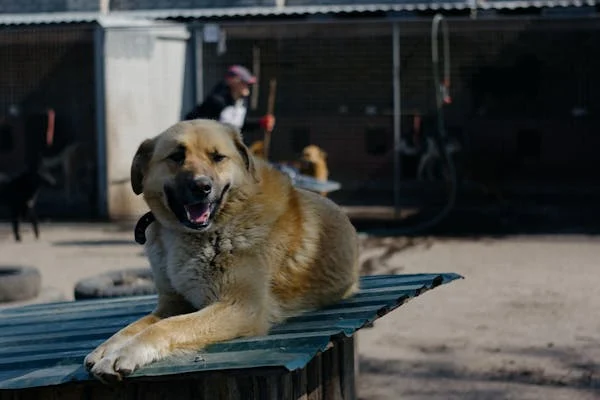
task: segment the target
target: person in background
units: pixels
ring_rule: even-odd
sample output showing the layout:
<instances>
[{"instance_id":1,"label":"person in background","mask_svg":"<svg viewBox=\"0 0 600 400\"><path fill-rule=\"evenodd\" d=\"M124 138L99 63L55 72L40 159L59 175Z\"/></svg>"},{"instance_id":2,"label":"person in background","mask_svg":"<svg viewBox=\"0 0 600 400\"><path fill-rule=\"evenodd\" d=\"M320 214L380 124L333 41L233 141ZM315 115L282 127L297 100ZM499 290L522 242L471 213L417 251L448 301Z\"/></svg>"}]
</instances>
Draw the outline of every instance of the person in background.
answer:
<instances>
[{"instance_id":1,"label":"person in background","mask_svg":"<svg viewBox=\"0 0 600 400\"><path fill-rule=\"evenodd\" d=\"M257 121L253 121L247 118L248 103L248 99L250 92L250 86L256 83L256 77L251 74L249 70L240 65L232 65L227 70L224 79L217 84L206 97L202 103L198 105L185 116L185 120L199 119L199 118L215 120L235 126L243 132L256 130L260 128L269 132L273 130L275 122L274 116L269 114L264 116Z\"/></svg>"}]
</instances>

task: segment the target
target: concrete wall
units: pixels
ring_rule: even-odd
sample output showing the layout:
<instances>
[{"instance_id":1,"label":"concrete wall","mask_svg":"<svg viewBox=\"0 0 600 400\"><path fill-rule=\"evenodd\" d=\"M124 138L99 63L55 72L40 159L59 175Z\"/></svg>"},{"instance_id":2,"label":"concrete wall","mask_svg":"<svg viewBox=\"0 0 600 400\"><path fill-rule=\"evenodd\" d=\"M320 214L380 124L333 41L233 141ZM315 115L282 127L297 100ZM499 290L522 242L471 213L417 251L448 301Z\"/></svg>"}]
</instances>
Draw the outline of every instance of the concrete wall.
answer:
<instances>
[{"instance_id":1,"label":"concrete wall","mask_svg":"<svg viewBox=\"0 0 600 400\"><path fill-rule=\"evenodd\" d=\"M182 114L190 105L190 93L186 86L192 86L186 65L189 35L185 27L169 25L131 28L107 27L105 33L105 61L104 70L105 88L106 174L107 192L106 196L108 216L113 219L134 217L141 214L146 208L142 198L134 195L130 185L130 170L131 162L137 148L142 141L157 134L180 120Z\"/></svg>"}]
</instances>

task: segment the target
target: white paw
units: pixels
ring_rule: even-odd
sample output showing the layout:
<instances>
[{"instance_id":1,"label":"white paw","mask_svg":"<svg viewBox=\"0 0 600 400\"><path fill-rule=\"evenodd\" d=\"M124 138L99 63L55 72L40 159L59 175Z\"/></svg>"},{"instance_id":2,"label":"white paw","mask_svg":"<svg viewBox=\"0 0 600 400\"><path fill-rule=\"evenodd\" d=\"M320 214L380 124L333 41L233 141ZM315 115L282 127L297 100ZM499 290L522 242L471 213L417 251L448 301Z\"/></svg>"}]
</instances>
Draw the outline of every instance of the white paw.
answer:
<instances>
[{"instance_id":1,"label":"white paw","mask_svg":"<svg viewBox=\"0 0 600 400\"><path fill-rule=\"evenodd\" d=\"M154 348L148 345L141 345L134 342L136 341L131 341L110 352L106 352L100 360L95 363L91 369L91 373L97 378L105 383L112 383L118 381L131 374L138 368L151 362L158 358L159 354Z\"/></svg>"},{"instance_id":2,"label":"white paw","mask_svg":"<svg viewBox=\"0 0 600 400\"><path fill-rule=\"evenodd\" d=\"M84 364L85 368L89 371L102 359L105 354L111 353L115 351L119 348L125 343L126 343L127 339L123 338L119 339L115 338L111 338L106 341L100 345L94 350L86 356L84 360Z\"/></svg>"},{"instance_id":3,"label":"white paw","mask_svg":"<svg viewBox=\"0 0 600 400\"><path fill-rule=\"evenodd\" d=\"M84 360L84 364L85 368L89 371L94 367L94 365L98 363L103 356L107 347L105 343L98 347L86 356Z\"/></svg>"}]
</instances>

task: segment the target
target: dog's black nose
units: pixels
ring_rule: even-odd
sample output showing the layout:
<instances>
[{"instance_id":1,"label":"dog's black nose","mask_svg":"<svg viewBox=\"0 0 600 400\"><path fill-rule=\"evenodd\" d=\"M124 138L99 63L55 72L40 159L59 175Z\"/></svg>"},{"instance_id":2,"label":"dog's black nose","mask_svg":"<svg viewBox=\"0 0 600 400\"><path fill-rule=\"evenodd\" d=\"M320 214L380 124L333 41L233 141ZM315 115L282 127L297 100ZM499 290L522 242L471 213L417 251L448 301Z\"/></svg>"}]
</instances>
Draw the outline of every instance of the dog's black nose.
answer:
<instances>
[{"instance_id":1,"label":"dog's black nose","mask_svg":"<svg viewBox=\"0 0 600 400\"><path fill-rule=\"evenodd\" d=\"M191 184L191 190L195 193L202 195L207 195L211 193L212 189L212 182L210 178L206 176L197 176L192 179Z\"/></svg>"}]
</instances>

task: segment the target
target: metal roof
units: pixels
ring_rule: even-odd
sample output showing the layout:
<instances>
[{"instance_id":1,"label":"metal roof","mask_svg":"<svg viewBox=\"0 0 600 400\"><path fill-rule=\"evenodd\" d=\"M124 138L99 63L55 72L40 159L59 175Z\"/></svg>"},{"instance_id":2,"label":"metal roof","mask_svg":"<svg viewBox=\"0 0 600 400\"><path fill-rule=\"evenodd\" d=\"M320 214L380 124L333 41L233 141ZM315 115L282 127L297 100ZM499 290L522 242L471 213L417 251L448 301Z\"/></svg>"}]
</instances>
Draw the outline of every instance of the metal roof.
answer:
<instances>
[{"instance_id":1,"label":"metal roof","mask_svg":"<svg viewBox=\"0 0 600 400\"><path fill-rule=\"evenodd\" d=\"M477 0L477 7L481 9L508 9L531 8L547 8L570 7L574 7L593 6L597 4L597 0Z\"/></svg>"},{"instance_id":2,"label":"metal roof","mask_svg":"<svg viewBox=\"0 0 600 400\"><path fill-rule=\"evenodd\" d=\"M0 25L20 25L66 23L86 23L95 22L102 17L126 17L136 19L145 18L154 19L177 18L209 18L240 17L283 16L344 13L353 12L399 11L408 10L449 9L466 8L466 2L461 0L451 0L443 2L410 2L395 4L341 5L317 6L260 7L235 7L188 9L164 9L120 11L112 11L107 15L96 12L56 12L17 14L0 14Z\"/></svg>"},{"instance_id":3,"label":"metal roof","mask_svg":"<svg viewBox=\"0 0 600 400\"><path fill-rule=\"evenodd\" d=\"M293 318L281 325L274 327L268 336L244 338L213 345L195 355L157 362L137 371L133 376L140 377L220 370L265 367L282 367L292 370L303 368L319 352L325 350L332 337L340 335L351 336L358 330L398 307L411 298L417 296L425 291L463 277L452 273L442 274L382 275L361 277L361 291L351 298L333 306ZM0 310L0 390L29 388L54 385L91 379L82 366L83 359L88 353L119 329L153 310L156 303L156 296L133 297L36 305Z\"/></svg>"},{"instance_id":4,"label":"metal roof","mask_svg":"<svg viewBox=\"0 0 600 400\"><path fill-rule=\"evenodd\" d=\"M533 7L567 7L592 6L596 4L597 0L445 0L441 1L433 0L404 0L389 4L350 4L328 5L302 5L279 7L231 7L187 9L160 9L146 10L112 11L107 15L96 12L59 12L8 14L0 14L0 25L22 25L68 23L92 23L104 18L155 19L182 18L196 19L249 17L311 15L324 14L410 11L439 10L457 10L473 8L486 9L511 9Z\"/></svg>"},{"instance_id":5,"label":"metal roof","mask_svg":"<svg viewBox=\"0 0 600 400\"><path fill-rule=\"evenodd\" d=\"M24 25L47 24L70 23L87 23L96 22L100 15L98 12L49 12L45 13L34 13L12 14L0 14L0 25Z\"/></svg>"},{"instance_id":6,"label":"metal roof","mask_svg":"<svg viewBox=\"0 0 600 400\"><path fill-rule=\"evenodd\" d=\"M282 16L328 14L353 13L379 12L442 9L461 9L468 8L468 2L464 0L426 1L406 1L399 1L394 4L362 4L340 5L311 5L276 7L244 7L192 9L154 10L142 10L118 12L124 14L129 13L150 18L162 18L166 17L175 18L200 18L223 17L258 16Z\"/></svg>"}]
</instances>

